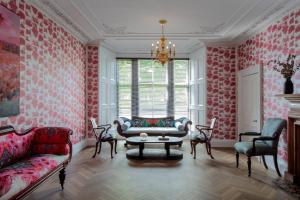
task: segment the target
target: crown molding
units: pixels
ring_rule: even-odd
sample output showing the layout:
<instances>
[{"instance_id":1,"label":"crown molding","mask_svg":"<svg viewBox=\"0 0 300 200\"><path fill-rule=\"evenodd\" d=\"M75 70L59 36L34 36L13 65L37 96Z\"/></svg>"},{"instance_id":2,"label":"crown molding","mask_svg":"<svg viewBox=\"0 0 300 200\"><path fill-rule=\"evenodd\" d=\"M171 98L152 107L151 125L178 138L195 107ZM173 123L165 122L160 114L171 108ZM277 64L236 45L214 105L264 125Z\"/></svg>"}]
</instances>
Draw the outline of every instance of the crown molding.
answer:
<instances>
[{"instance_id":1,"label":"crown molding","mask_svg":"<svg viewBox=\"0 0 300 200\"><path fill-rule=\"evenodd\" d=\"M83 43L87 43L87 42L92 40L90 36L80 29L78 25L74 23L72 19L64 13L61 12L59 8L54 1L46 0L28 0L32 5L36 7L41 11L49 18L55 22L53 23L55 23L61 26L68 32L74 36Z\"/></svg>"},{"instance_id":2,"label":"crown molding","mask_svg":"<svg viewBox=\"0 0 300 200\"><path fill-rule=\"evenodd\" d=\"M294 10L299 9L300 7L300 1L298 0L285 0L284 2L279 5L268 11L258 20L255 23L248 27L248 29L244 31L237 36L230 39L227 40L230 41L236 45L238 45L250 38L261 32L271 25L279 20Z\"/></svg>"}]
</instances>

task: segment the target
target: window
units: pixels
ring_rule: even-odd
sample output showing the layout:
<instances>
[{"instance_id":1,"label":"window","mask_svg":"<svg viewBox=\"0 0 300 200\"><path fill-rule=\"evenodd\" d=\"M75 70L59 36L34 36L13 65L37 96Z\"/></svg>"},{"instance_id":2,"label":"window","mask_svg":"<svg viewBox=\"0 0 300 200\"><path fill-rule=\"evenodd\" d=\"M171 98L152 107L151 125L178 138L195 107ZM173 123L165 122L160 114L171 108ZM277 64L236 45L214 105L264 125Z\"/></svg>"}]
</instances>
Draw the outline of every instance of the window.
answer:
<instances>
[{"instance_id":1,"label":"window","mask_svg":"<svg viewBox=\"0 0 300 200\"><path fill-rule=\"evenodd\" d=\"M188 71L189 61L187 60L175 60L174 63L174 95L175 107L174 105L175 113L175 118L186 117L188 117Z\"/></svg>"},{"instance_id":2,"label":"window","mask_svg":"<svg viewBox=\"0 0 300 200\"><path fill-rule=\"evenodd\" d=\"M117 63L118 67L118 115L124 117L126 117L130 118L131 116L131 93L132 75L131 77L132 69L132 62L133 61L129 60L118 59Z\"/></svg>"},{"instance_id":3,"label":"window","mask_svg":"<svg viewBox=\"0 0 300 200\"><path fill-rule=\"evenodd\" d=\"M138 84L138 112L141 117L167 117L168 101L169 94L168 93L168 66L164 64L164 66L149 59L118 59L118 116L131 118L132 112L132 99L137 99L132 96L132 88L136 88L132 84L132 65L137 63L137 69L138 81L135 82ZM175 118L185 117L189 117L189 98L188 89L189 61L187 60L174 60L174 112Z\"/></svg>"},{"instance_id":4,"label":"window","mask_svg":"<svg viewBox=\"0 0 300 200\"><path fill-rule=\"evenodd\" d=\"M162 65L151 60L139 60L138 64L139 74L139 115L142 117L166 117L167 113L167 107L168 93L167 88L168 84L167 75L167 65L163 66Z\"/></svg>"}]
</instances>

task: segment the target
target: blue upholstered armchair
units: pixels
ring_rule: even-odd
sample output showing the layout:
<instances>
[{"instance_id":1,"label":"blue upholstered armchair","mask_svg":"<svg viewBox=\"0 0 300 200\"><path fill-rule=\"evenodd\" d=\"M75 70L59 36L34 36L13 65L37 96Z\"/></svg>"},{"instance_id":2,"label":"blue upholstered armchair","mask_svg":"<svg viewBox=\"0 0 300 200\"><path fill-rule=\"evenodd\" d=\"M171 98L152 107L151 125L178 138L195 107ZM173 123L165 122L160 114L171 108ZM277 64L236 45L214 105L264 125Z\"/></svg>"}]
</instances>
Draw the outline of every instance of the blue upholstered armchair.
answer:
<instances>
[{"instance_id":1,"label":"blue upholstered armchair","mask_svg":"<svg viewBox=\"0 0 300 200\"><path fill-rule=\"evenodd\" d=\"M245 154L248 158L248 176L251 176L251 156L262 156L262 158L265 168L268 169L265 159L264 155L272 155L274 160L274 164L277 172L279 176L281 176L280 172L278 168L277 157L278 143L280 135L283 129L286 128L287 123L286 120L278 118L269 118L265 122L261 133L252 132L240 133L239 136L239 141L234 146L236 153L236 166L238 169L239 163L239 154ZM242 136L260 136L255 138L251 141L246 142L242 142L241 139Z\"/></svg>"}]
</instances>

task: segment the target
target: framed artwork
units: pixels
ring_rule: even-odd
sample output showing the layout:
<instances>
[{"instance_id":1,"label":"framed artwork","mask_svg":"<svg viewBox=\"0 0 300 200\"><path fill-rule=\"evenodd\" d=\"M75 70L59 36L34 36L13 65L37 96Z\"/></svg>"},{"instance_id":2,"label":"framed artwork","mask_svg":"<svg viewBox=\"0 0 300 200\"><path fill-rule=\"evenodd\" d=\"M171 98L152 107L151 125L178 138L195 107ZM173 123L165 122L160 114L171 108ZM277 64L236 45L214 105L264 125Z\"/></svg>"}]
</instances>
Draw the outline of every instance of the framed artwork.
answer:
<instances>
[{"instance_id":1,"label":"framed artwork","mask_svg":"<svg viewBox=\"0 0 300 200\"><path fill-rule=\"evenodd\" d=\"M6 8L0 5L0 117L7 117L11 116L18 115L20 111L20 20L19 16L12 12Z\"/></svg>"}]
</instances>

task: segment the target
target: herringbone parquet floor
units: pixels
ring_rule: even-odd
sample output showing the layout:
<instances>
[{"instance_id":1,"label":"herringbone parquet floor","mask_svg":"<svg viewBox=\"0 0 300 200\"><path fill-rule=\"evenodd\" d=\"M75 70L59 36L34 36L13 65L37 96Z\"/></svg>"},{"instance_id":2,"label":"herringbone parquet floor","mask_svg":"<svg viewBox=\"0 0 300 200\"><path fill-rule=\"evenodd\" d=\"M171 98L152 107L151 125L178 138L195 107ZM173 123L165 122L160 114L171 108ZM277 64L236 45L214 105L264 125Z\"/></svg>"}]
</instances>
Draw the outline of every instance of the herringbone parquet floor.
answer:
<instances>
[{"instance_id":1,"label":"herringbone parquet floor","mask_svg":"<svg viewBox=\"0 0 300 200\"><path fill-rule=\"evenodd\" d=\"M241 157L239 170L235 168L235 155L232 150L220 149L213 149L215 160L211 160L206 154L204 147L200 145L197 146L197 158L195 161L190 154L189 144L185 142L182 148L184 152L184 157L180 162L170 161L127 161L125 154L125 149L120 141L118 144L118 153L114 159L110 159L108 144L103 144L103 148L101 154L94 159L91 158L94 148L87 148L75 156L67 169L67 174L64 192L60 190L58 176L54 176L44 183L26 199L33 200L101 200L189 200L216 200L220 199L241 200L251 199L256 200L284 200L293 198L281 190L273 186L272 181L278 176L270 170L265 170L262 164L253 160L253 170L251 179L247 177L247 170L245 157Z\"/></svg>"}]
</instances>

